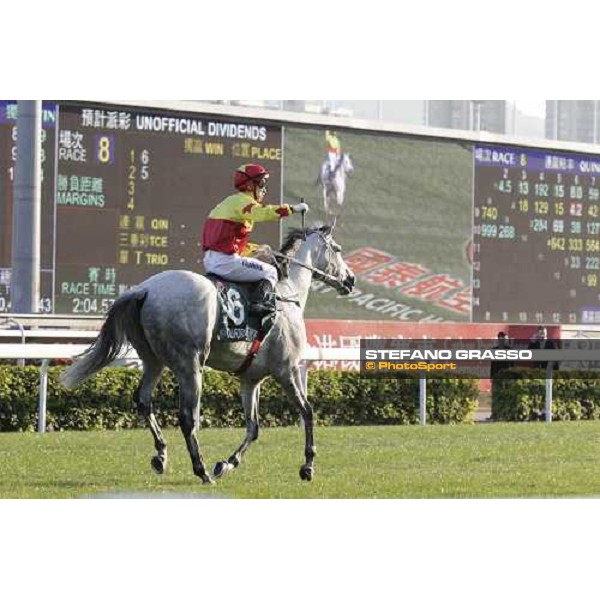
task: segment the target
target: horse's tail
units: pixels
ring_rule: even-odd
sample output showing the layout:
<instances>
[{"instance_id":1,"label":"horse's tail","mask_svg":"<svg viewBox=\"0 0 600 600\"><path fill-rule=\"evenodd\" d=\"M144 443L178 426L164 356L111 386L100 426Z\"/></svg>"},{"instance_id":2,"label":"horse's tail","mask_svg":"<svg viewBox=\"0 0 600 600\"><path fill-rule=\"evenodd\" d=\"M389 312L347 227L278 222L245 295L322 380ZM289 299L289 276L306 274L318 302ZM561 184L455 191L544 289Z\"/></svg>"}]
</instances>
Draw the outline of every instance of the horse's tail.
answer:
<instances>
[{"instance_id":1,"label":"horse's tail","mask_svg":"<svg viewBox=\"0 0 600 600\"><path fill-rule=\"evenodd\" d=\"M129 342L137 348L148 348L148 343L140 322L140 312L148 291L137 289L125 293L114 302L96 339L85 353L76 358L75 362L60 374L59 380L62 385L68 388L73 388L108 365L118 357L123 347Z\"/></svg>"}]
</instances>

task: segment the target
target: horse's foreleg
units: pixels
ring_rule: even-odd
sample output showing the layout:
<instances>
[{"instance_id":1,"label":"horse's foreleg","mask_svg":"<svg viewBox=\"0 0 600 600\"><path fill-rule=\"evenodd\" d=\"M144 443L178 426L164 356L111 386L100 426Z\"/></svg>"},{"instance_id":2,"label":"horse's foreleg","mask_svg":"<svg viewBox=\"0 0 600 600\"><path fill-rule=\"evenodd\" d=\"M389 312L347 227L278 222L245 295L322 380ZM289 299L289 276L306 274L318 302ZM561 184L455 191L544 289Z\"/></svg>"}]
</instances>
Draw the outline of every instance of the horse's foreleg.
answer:
<instances>
[{"instance_id":1,"label":"horse's foreleg","mask_svg":"<svg viewBox=\"0 0 600 600\"><path fill-rule=\"evenodd\" d=\"M330 207L329 196L325 188L324 187L323 194L323 204L325 213L328 215L330 214Z\"/></svg>"},{"instance_id":2,"label":"horse's foreleg","mask_svg":"<svg viewBox=\"0 0 600 600\"><path fill-rule=\"evenodd\" d=\"M316 447L314 443L313 428L313 411L304 391L301 376L300 368L295 368L290 372L289 377L281 379L280 382L289 399L295 403L299 410L304 424L305 432L305 456L306 462L300 469L300 477L302 480L311 481L314 475L314 459L316 455Z\"/></svg>"},{"instance_id":3,"label":"horse's foreleg","mask_svg":"<svg viewBox=\"0 0 600 600\"><path fill-rule=\"evenodd\" d=\"M167 445L155 416L152 410L152 394L160 378L164 366L157 361L146 359L144 362L144 371L139 385L134 394L133 403L134 407L137 411L139 416L144 418L147 422L153 436L157 453L151 460L151 466L157 473L162 474L166 468L167 458Z\"/></svg>"},{"instance_id":4,"label":"horse's foreleg","mask_svg":"<svg viewBox=\"0 0 600 600\"><path fill-rule=\"evenodd\" d=\"M178 377L180 388L180 406L179 417L180 427L183 435L191 458L194 474L201 478L204 483L212 483L212 480L206 471L203 459L195 433L199 426L201 392L202 388L202 372L197 363L192 373L179 374Z\"/></svg>"},{"instance_id":5,"label":"horse's foreleg","mask_svg":"<svg viewBox=\"0 0 600 600\"><path fill-rule=\"evenodd\" d=\"M214 465L212 473L215 478L219 478L238 466L242 457L252 442L258 438L259 432L259 417L258 410L259 406L260 384L255 382L242 381L241 392L246 424L246 436L243 442L235 452L230 456L228 460L219 462Z\"/></svg>"}]
</instances>

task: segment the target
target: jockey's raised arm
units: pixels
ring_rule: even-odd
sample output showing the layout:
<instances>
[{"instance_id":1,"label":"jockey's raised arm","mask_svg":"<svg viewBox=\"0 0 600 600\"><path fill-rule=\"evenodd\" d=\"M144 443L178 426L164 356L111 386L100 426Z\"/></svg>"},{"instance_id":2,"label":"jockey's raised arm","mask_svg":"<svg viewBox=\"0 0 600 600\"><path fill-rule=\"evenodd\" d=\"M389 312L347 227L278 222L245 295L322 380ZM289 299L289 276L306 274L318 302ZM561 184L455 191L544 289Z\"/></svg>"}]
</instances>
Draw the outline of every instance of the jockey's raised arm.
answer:
<instances>
[{"instance_id":1,"label":"jockey's raised arm","mask_svg":"<svg viewBox=\"0 0 600 600\"><path fill-rule=\"evenodd\" d=\"M269 314L275 310L273 291L278 279L277 269L272 265L249 256L258 245L248 242L255 223L274 221L288 217L299 206L265 204L269 174L263 166L258 164L245 164L236 169L234 176L234 186L237 191L224 199L211 211L203 229L202 243L204 252L204 264L206 271L232 281L247 282L259 282L253 295L251 308L257 315Z\"/></svg>"}]
</instances>

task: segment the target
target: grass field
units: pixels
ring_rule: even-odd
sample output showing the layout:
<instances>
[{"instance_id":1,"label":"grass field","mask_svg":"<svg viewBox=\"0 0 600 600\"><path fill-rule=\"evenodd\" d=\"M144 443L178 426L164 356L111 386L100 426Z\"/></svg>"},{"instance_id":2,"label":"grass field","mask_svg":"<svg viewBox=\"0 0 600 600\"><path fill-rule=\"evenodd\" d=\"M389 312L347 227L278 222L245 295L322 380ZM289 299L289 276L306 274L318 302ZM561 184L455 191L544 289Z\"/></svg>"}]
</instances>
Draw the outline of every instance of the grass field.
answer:
<instances>
[{"instance_id":1,"label":"grass field","mask_svg":"<svg viewBox=\"0 0 600 600\"><path fill-rule=\"evenodd\" d=\"M489 424L455 426L343 427L316 428L318 453L316 477L312 483L301 482L297 472L303 460L303 431L298 427L264 429L239 468L213 486L202 486L193 475L183 440L179 430L166 430L169 447L169 469L163 477L156 476L148 465L154 447L148 430L122 431L0 434L0 498L75 498L97 496L207 495L224 498L501 498L600 497L600 422L553 423ZM242 440L242 430L201 430L202 450L210 464L229 455Z\"/></svg>"}]
</instances>

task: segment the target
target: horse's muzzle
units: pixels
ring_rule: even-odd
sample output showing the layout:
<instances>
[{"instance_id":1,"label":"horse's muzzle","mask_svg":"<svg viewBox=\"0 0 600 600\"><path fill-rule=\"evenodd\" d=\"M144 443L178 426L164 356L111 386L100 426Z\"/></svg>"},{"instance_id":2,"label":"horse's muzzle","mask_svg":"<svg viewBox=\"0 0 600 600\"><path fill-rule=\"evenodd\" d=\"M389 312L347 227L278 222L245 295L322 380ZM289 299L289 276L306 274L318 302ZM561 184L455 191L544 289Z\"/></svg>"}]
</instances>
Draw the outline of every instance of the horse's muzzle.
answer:
<instances>
[{"instance_id":1,"label":"horse's muzzle","mask_svg":"<svg viewBox=\"0 0 600 600\"><path fill-rule=\"evenodd\" d=\"M342 288L340 292L343 295L347 295L353 290L355 283L355 278L353 274L348 274L344 280L342 282Z\"/></svg>"}]
</instances>

